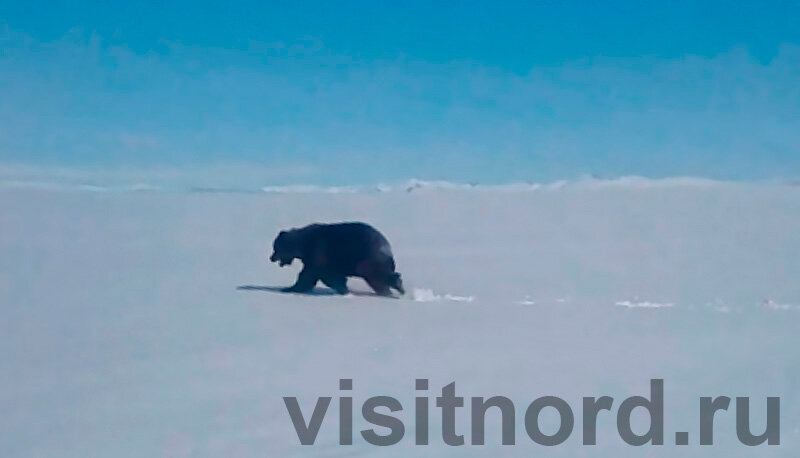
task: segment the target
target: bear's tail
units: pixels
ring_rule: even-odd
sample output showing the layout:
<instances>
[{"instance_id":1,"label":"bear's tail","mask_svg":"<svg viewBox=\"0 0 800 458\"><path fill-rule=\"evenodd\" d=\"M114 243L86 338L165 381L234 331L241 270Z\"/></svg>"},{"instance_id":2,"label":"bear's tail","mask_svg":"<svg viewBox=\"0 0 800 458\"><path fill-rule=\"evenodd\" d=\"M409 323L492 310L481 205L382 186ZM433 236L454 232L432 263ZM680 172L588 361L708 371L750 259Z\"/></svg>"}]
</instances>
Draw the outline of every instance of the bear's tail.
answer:
<instances>
[{"instance_id":1,"label":"bear's tail","mask_svg":"<svg viewBox=\"0 0 800 458\"><path fill-rule=\"evenodd\" d=\"M401 295L405 293L400 273L394 272L389 275L388 281L388 285L393 288L397 290Z\"/></svg>"}]
</instances>

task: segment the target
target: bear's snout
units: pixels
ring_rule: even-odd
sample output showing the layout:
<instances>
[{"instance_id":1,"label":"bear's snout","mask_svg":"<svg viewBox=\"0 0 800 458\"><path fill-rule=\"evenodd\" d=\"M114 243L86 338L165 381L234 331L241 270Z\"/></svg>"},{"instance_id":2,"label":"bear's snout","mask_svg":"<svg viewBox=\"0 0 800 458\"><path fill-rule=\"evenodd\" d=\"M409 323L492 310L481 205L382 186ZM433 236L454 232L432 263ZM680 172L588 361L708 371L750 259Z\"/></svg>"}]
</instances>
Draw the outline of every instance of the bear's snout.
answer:
<instances>
[{"instance_id":1,"label":"bear's snout","mask_svg":"<svg viewBox=\"0 0 800 458\"><path fill-rule=\"evenodd\" d=\"M289 257L290 258L279 256L277 252L274 252L270 257L270 261L273 262L279 262L279 267L283 267L287 265L291 265L293 261L293 258Z\"/></svg>"}]
</instances>

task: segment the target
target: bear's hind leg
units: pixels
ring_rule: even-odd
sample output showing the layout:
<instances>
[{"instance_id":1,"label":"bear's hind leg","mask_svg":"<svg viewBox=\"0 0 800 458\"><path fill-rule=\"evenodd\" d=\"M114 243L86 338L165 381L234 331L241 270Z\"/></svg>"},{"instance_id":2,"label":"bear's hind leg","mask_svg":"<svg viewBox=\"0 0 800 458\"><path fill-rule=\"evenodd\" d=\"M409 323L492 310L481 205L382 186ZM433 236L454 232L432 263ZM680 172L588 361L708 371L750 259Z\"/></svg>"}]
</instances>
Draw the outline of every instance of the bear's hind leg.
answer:
<instances>
[{"instance_id":1,"label":"bear's hind leg","mask_svg":"<svg viewBox=\"0 0 800 458\"><path fill-rule=\"evenodd\" d=\"M366 277L365 280L368 284L378 295L383 296L390 296L391 294L388 283L385 278L371 277Z\"/></svg>"},{"instance_id":2,"label":"bear's hind leg","mask_svg":"<svg viewBox=\"0 0 800 458\"><path fill-rule=\"evenodd\" d=\"M326 285L335 291L339 294L344 295L350 293L346 284L347 280L346 276L342 275L328 274L321 277L321 281Z\"/></svg>"},{"instance_id":3,"label":"bear's hind leg","mask_svg":"<svg viewBox=\"0 0 800 458\"><path fill-rule=\"evenodd\" d=\"M405 293L400 273L394 272L389 275L388 285L396 290L402 295L406 294Z\"/></svg>"}]
</instances>

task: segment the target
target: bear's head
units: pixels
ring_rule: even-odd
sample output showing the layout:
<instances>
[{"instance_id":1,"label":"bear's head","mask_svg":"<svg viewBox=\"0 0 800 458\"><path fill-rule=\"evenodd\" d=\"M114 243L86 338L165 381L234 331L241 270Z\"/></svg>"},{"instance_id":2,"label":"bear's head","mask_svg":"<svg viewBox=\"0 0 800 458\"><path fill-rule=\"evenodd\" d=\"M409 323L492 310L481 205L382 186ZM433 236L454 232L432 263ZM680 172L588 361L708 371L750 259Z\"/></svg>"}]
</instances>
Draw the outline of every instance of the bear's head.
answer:
<instances>
[{"instance_id":1,"label":"bear's head","mask_svg":"<svg viewBox=\"0 0 800 458\"><path fill-rule=\"evenodd\" d=\"M270 258L270 262L279 262L280 267L283 267L292 263L295 258L301 257L302 253L300 241L297 233L294 229L289 231L281 231L274 241L273 244L273 252Z\"/></svg>"}]
</instances>

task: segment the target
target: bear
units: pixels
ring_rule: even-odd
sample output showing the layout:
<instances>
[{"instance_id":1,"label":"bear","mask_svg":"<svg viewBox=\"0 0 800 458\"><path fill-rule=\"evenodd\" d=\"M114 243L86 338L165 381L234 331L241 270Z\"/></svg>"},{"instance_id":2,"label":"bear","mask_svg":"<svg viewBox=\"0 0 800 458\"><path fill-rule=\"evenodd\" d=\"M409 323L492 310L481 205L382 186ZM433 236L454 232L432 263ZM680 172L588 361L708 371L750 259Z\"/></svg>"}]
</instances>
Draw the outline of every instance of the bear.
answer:
<instances>
[{"instance_id":1,"label":"bear","mask_svg":"<svg viewBox=\"0 0 800 458\"><path fill-rule=\"evenodd\" d=\"M296 282L293 286L282 289L283 292L303 293L311 291L319 280L339 294L348 294L347 278L353 276L363 278L378 295L391 296L390 288L397 290L401 295L405 293L400 274L395 271L395 264L390 244L378 230L363 222L344 222L330 224L316 223L300 228L280 231L273 243L273 252L270 258L270 262L278 262L280 267L290 265L296 257L304 264Z\"/></svg>"}]
</instances>

